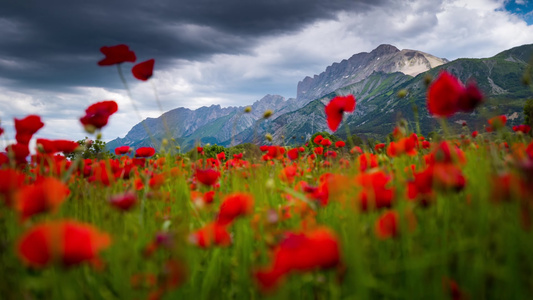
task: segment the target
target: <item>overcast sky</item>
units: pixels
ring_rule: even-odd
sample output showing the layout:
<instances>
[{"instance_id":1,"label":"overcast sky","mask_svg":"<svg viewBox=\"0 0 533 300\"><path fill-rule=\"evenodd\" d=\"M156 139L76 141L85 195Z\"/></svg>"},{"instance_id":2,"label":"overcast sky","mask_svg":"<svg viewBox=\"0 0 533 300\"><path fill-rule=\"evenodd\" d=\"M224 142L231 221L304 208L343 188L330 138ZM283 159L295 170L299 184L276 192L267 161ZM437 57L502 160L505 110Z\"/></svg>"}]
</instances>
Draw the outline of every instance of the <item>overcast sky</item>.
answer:
<instances>
[{"instance_id":1,"label":"overcast sky","mask_svg":"<svg viewBox=\"0 0 533 300\"><path fill-rule=\"evenodd\" d=\"M1 145L4 149L5 139L13 139L13 118L21 118L29 114L39 114L46 125L35 136L56 139L82 139L87 135L78 121L89 104L104 100L116 100L120 111L111 117L108 126L103 129L104 141L125 136L131 127L141 121L133 109L115 66L101 67L96 63L104 57L99 47L126 44L137 54L137 62L155 58L154 76L147 82L137 81L131 74L132 63L123 63L122 67L131 90L133 100L140 109L142 118L159 116L161 112L155 101L154 87L165 111L180 107L195 108L217 104L224 106L241 106L251 104L267 94L278 94L288 98L296 96L296 84L305 77L321 73L327 66L360 52L369 52L381 44L391 44L401 49L414 49L452 60L463 57L479 58L492 56L506 49L533 42L533 0L426 0L422 1L386 0L158 0L151 1L103 0L80 1L63 0L26 0L22 1L2 1L0 12L0 125L7 130Z\"/></svg>"}]
</instances>

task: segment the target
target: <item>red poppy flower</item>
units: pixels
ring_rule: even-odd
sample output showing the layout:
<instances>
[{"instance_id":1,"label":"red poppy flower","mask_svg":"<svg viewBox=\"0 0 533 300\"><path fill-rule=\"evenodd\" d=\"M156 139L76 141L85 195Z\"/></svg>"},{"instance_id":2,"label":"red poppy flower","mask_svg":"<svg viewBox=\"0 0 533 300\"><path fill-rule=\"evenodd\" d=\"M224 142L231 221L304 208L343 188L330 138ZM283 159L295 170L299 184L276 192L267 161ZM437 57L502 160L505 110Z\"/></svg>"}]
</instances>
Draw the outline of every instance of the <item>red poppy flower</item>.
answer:
<instances>
[{"instance_id":1,"label":"red poppy flower","mask_svg":"<svg viewBox=\"0 0 533 300\"><path fill-rule=\"evenodd\" d=\"M325 110L328 126L332 131L336 131L342 120L344 112L353 112L356 106L356 101L354 95L350 95L346 96L338 96L334 98L326 105Z\"/></svg>"},{"instance_id":2,"label":"red poppy flower","mask_svg":"<svg viewBox=\"0 0 533 300\"><path fill-rule=\"evenodd\" d=\"M507 121L507 117L505 115L501 115L492 118L488 120L488 122L490 125L491 126L487 127L487 131L497 130L504 127ZM489 128L491 129L493 130L489 130Z\"/></svg>"},{"instance_id":3,"label":"red poppy flower","mask_svg":"<svg viewBox=\"0 0 533 300\"><path fill-rule=\"evenodd\" d=\"M344 141L340 140L335 143L335 147L340 148L345 147L346 143Z\"/></svg>"},{"instance_id":4,"label":"red poppy flower","mask_svg":"<svg viewBox=\"0 0 533 300\"><path fill-rule=\"evenodd\" d=\"M135 153L135 157L145 158L153 156L155 153L155 149L152 147L140 147L142 148L138 148Z\"/></svg>"},{"instance_id":5,"label":"red poppy flower","mask_svg":"<svg viewBox=\"0 0 533 300\"><path fill-rule=\"evenodd\" d=\"M110 204L120 210L125 211L130 210L137 202L137 196L132 192L126 192L126 193L115 195L110 197L109 200Z\"/></svg>"},{"instance_id":6,"label":"red poppy flower","mask_svg":"<svg viewBox=\"0 0 533 300\"><path fill-rule=\"evenodd\" d=\"M70 193L69 188L59 180L55 178L45 178L31 185L27 186L21 189L16 195L15 210L19 212L21 220L21 222L36 214L51 211L56 211L59 207L66 199Z\"/></svg>"},{"instance_id":7,"label":"red poppy flower","mask_svg":"<svg viewBox=\"0 0 533 300\"><path fill-rule=\"evenodd\" d=\"M396 142L390 142L389 146L387 148L387 154L392 157L399 156L403 154L407 154L412 156L417 154L416 153L416 146L418 143L418 138L417 140L416 136L417 135L403 138Z\"/></svg>"},{"instance_id":8,"label":"red poppy flower","mask_svg":"<svg viewBox=\"0 0 533 300\"><path fill-rule=\"evenodd\" d=\"M197 191L191 191L191 200L198 206L202 206L205 204L209 204L213 203L215 194L215 191L209 191L204 193Z\"/></svg>"},{"instance_id":9,"label":"red poppy flower","mask_svg":"<svg viewBox=\"0 0 533 300\"><path fill-rule=\"evenodd\" d=\"M461 170L456 166L452 164L448 163L438 163L428 168L432 168L434 182L434 186L442 190L449 190L458 191L463 190L466 184L466 180Z\"/></svg>"},{"instance_id":10,"label":"red poppy flower","mask_svg":"<svg viewBox=\"0 0 533 300\"><path fill-rule=\"evenodd\" d=\"M115 149L115 154L118 155L122 155L127 153L131 151L131 148L128 146L121 146L116 148Z\"/></svg>"},{"instance_id":11,"label":"red poppy flower","mask_svg":"<svg viewBox=\"0 0 533 300\"><path fill-rule=\"evenodd\" d=\"M359 156L359 158L360 172L364 172L370 169L378 167L378 165L377 156L373 154L369 153L365 153Z\"/></svg>"},{"instance_id":12,"label":"red poppy flower","mask_svg":"<svg viewBox=\"0 0 533 300\"><path fill-rule=\"evenodd\" d=\"M376 144L374 148L375 148L376 151L380 151L380 150L385 148L386 146L386 144L384 143L379 143L377 144Z\"/></svg>"},{"instance_id":13,"label":"red poppy flower","mask_svg":"<svg viewBox=\"0 0 533 300\"><path fill-rule=\"evenodd\" d=\"M9 163L9 159L6 152L0 152L0 167L1 167L8 164Z\"/></svg>"},{"instance_id":14,"label":"red poppy flower","mask_svg":"<svg viewBox=\"0 0 533 300\"><path fill-rule=\"evenodd\" d=\"M329 157L336 158L338 154L336 154L338 153L332 150L330 150L324 153L325 158L326 157Z\"/></svg>"},{"instance_id":15,"label":"red poppy flower","mask_svg":"<svg viewBox=\"0 0 533 300\"><path fill-rule=\"evenodd\" d=\"M317 135L313 140L314 143L318 145L319 144L320 144L323 139L322 135Z\"/></svg>"},{"instance_id":16,"label":"red poppy flower","mask_svg":"<svg viewBox=\"0 0 533 300\"><path fill-rule=\"evenodd\" d=\"M246 215L252 212L254 203L254 199L252 195L243 193L235 193L229 195L225 197L220 207L219 212L217 216L216 223L219 225L227 225L231 223L236 218L240 216Z\"/></svg>"},{"instance_id":17,"label":"red poppy flower","mask_svg":"<svg viewBox=\"0 0 533 300\"><path fill-rule=\"evenodd\" d=\"M99 260L97 256L98 252L108 247L111 243L111 239L108 234L99 232L96 228L88 224L79 223L73 221L69 222L63 222L61 230L63 238L62 252L60 257L63 265L67 267L77 265L86 261L95 263Z\"/></svg>"},{"instance_id":18,"label":"red poppy flower","mask_svg":"<svg viewBox=\"0 0 533 300\"><path fill-rule=\"evenodd\" d=\"M55 140L41 139L37 139L36 143L38 144L36 145L41 145L41 149L44 153L49 154L53 154L58 152L69 153L74 152L79 146L80 145L76 142L67 140Z\"/></svg>"},{"instance_id":19,"label":"red poppy flower","mask_svg":"<svg viewBox=\"0 0 533 300\"><path fill-rule=\"evenodd\" d=\"M350 148L350 153L353 154L360 153L358 154L363 154L363 153L362 149L358 146L354 146L351 150Z\"/></svg>"},{"instance_id":20,"label":"red poppy flower","mask_svg":"<svg viewBox=\"0 0 533 300\"><path fill-rule=\"evenodd\" d=\"M336 267L340 262L340 249L338 241L335 235L327 229L323 228L319 228L307 233L294 233L290 232L286 233L285 237L279 244L275 250L272 264L265 269L255 272L254 276L261 288L266 290L274 288L282 277L286 274L293 271L305 272L317 269L326 269Z\"/></svg>"},{"instance_id":21,"label":"red poppy flower","mask_svg":"<svg viewBox=\"0 0 533 300\"><path fill-rule=\"evenodd\" d=\"M324 150L323 147L315 147L313 151L318 155L322 155Z\"/></svg>"},{"instance_id":22,"label":"red poppy flower","mask_svg":"<svg viewBox=\"0 0 533 300\"><path fill-rule=\"evenodd\" d=\"M135 65L132 69L132 73L134 77L140 80L145 81L152 77L155 60L154 59L150 59L150 60L145 61Z\"/></svg>"},{"instance_id":23,"label":"red poppy flower","mask_svg":"<svg viewBox=\"0 0 533 300\"><path fill-rule=\"evenodd\" d=\"M375 224L375 230L376 234L379 238L384 239L395 237L399 234L399 228L398 213L391 211L389 211L382 214Z\"/></svg>"},{"instance_id":24,"label":"red poppy flower","mask_svg":"<svg viewBox=\"0 0 533 300\"><path fill-rule=\"evenodd\" d=\"M323 146L328 147L332 145L332 144L331 140L327 139L323 139L320 144Z\"/></svg>"},{"instance_id":25,"label":"red poppy flower","mask_svg":"<svg viewBox=\"0 0 533 300\"><path fill-rule=\"evenodd\" d=\"M93 104L86 109L86 115L80 118L80 121L89 132L93 131L90 127L100 129L106 125L107 125L109 117L113 114L118 111L118 106L116 102L112 100L107 100Z\"/></svg>"},{"instance_id":26,"label":"red poppy flower","mask_svg":"<svg viewBox=\"0 0 533 300\"><path fill-rule=\"evenodd\" d=\"M298 159L299 154L299 150L296 148L292 148L294 149L290 149L287 153L288 158L292 160L294 160Z\"/></svg>"},{"instance_id":27,"label":"red poppy flower","mask_svg":"<svg viewBox=\"0 0 533 300\"><path fill-rule=\"evenodd\" d=\"M268 147L268 151L267 154L270 159L282 159L285 152L285 150L283 147L279 147L279 146L274 145Z\"/></svg>"},{"instance_id":28,"label":"red poppy flower","mask_svg":"<svg viewBox=\"0 0 533 300\"><path fill-rule=\"evenodd\" d=\"M31 138L38 130L44 126L44 124L41 120L40 116L36 115L30 115L22 119L14 119L16 134L16 139L18 143L23 144L28 144Z\"/></svg>"},{"instance_id":29,"label":"red poppy flower","mask_svg":"<svg viewBox=\"0 0 533 300\"><path fill-rule=\"evenodd\" d=\"M102 233L91 225L68 220L43 223L35 226L26 232L20 239L17 245L17 253L20 259L29 266L36 267L43 267L52 263L58 263L63 266L67 267L77 265L86 262L98 263L98 253L109 246L111 242L110 236L106 233Z\"/></svg>"},{"instance_id":30,"label":"red poppy flower","mask_svg":"<svg viewBox=\"0 0 533 300\"><path fill-rule=\"evenodd\" d=\"M213 245L220 246L229 246L231 243L231 237L228 232L226 226L221 225L216 222L212 222L207 224L203 227L194 232L189 235L189 242L199 247L203 248L207 248Z\"/></svg>"},{"instance_id":31,"label":"red poppy flower","mask_svg":"<svg viewBox=\"0 0 533 300\"><path fill-rule=\"evenodd\" d=\"M466 162L466 158L464 152L460 148L455 145L451 145L446 141L442 141L430 154L427 158L427 164L444 163L448 164L457 163L464 165Z\"/></svg>"},{"instance_id":32,"label":"red poppy flower","mask_svg":"<svg viewBox=\"0 0 533 300\"><path fill-rule=\"evenodd\" d=\"M100 50L106 57L102 60L98 62L98 65L103 66L118 64L125 62L136 62L136 57L134 52L130 50L128 46L123 44L113 46L105 46L100 48Z\"/></svg>"},{"instance_id":33,"label":"red poppy flower","mask_svg":"<svg viewBox=\"0 0 533 300\"><path fill-rule=\"evenodd\" d=\"M0 169L0 193L1 197L6 205L6 206L10 207L13 203L15 194L19 189L23 187L26 179L26 175L25 174L13 169Z\"/></svg>"},{"instance_id":34,"label":"red poppy flower","mask_svg":"<svg viewBox=\"0 0 533 300\"><path fill-rule=\"evenodd\" d=\"M217 154L217 159L220 161L222 161L226 159L226 157L225 152L221 152Z\"/></svg>"},{"instance_id":35,"label":"red poppy flower","mask_svg":"<svg viewBox=\"0 0 533 300\"><path fill-rule=\"evenodd\" d=\"M472 137L475 138L477 137L478 133L478 131L473 131L472 133Z\"/></svg>"},{"instance_id":36,"label":"red poppy flower","mask_svg":"<svg viewBox=\"0 0 533 300\"><path fill-rule=\"evenodd\" d=\"M213 186L218 180L220 176L220 172L213 169L196 169L196 171L195 175L197 180L203 184L209 186Z\"/></svg>"},{"instance_id":37,"label":"red poppy flower","mask_svg":"<svg viewBox=\"0 0 533 300\"><path fill-rule=\"evenodd\" d=\"M517 132L521 132L527 134L531 129L532 128L528 125L525 125L524 124L515 126L512 127L513 131Z\"/></svg>"},{"instance_id":38,"label":"red poppy flower","mask_svg":"<svg viewBox=\"0 0 533 300\"><path fill-rule=\"evenodd\" d=\"M283 182L290 183L294 182L295 177L299 175L297 165L289 165L281 170L279 177Z\"/></svg>"},{"instance_id":39,"label":"red poppy flower","mask_svg":"<svg viewBox=\"0 0 533 300\"><path fill-rule=\"evenodd\" d=\"M430 114L442 117L447 117L452 115L459 110L458 102L459 102L464 93L464 88L460 81L446 71L442 71L434 82L429 87L427 98L427 103Z\"/></svg>"},{"instance_id":40,"label":"red poppy flower","mask_svg":"<svg viewBox=\"0 0 533 300\"><path fill-rule=\"evenodd\" d=\"M490 197L492 201L496 202L509 201L513 199L513 195L517 190L517 184L520 180L516 175L512 174L502 174L493 176L490 183L491 188Z\"/></svg>"},{"instance_id":41,"label":"red poppy flower","mask_svg":"<svg viewBox=\"0 0 533 300\"><path fill-rule=\"evenodd\" d=\"M470 81L467 85L460 97L458 103L458 109L463 112L472 112L477 106L483 102L483 95L479 89L474 81ZM464 122L462 126L466 126L466 122Z\"/></svg>"},{"instance_id":42,"label":"red poppy flower","mask_svg":"<svg viewBox=\"0 0 533 300\"><path fill-rule=\"evenodd\" d=\"M14 157L15 161L18 165L25 165L27 162L26 158L27 158L30 153L28 144L18 143L7 146L5 149L6 152L9 153L11 152Z\"/></svg>"},{"instance_id":43,"label":"red poppy flower","mask_svg":"<svg viewBox=\"0 0 533 300\"><path fill-rule=\"evenodd\" d=\"M75 151L79 146L80 145L76 142L68 140L54 140L53 143L58 152L69 153L71 153Z\"/></svg>"},{"instance_id":44,"label":"red poppy flower","mask_svg":"<svg viewBox=\"0 0 533 300\"><path fill-rule=\"evenodd\" d=\"M394 200L394 195L395 191L393 187L389 188L388 187L391 177L387 175L382 171L371 173L365 173L359 174L356 178L356 182L363 188L359 195L360 207L362 211L367 211L374 208L378 209L383 208L390 208Z\"/></svg>"},{"instance_id":45,"label":"red poppy flower","mask_svg":"<svg viewBox=\"0 0 533 300\"><path fill-rule=\"evenodd\" d=\"M90 177L88 179L89 182L95 182L100 183L106 186L107 186L111 185L114 181L115 179L114 175L113 170L107 167L105 161L101 161L97 163L95 163L92 167L92 173Z\"/></svg>"},{"instance_id":46,"label":"red poppy flower","mask_svg":"<svg viewBox=\"0 0 533 300\"><path fill-rule=\"evenodd\" d=\"M165 182L167 177L168 176L164 173L160 174L153 174L149 181L149 184L150 188L155 189L159 189Z\"/></svg>"},{"instance_id":47,"label":"red poppy flower","mask_svg":"<svg viewBox=\"0 0 533 300\"><path fill-rule=\"evenodd\" d=\"M413 174L415 180L408 182L407 196L411 200L417 201L423 206L427 206L432 203L435 196L433 189L433 169L428 167L424 171L417 173Z\"/></svg>"}]
</instances>

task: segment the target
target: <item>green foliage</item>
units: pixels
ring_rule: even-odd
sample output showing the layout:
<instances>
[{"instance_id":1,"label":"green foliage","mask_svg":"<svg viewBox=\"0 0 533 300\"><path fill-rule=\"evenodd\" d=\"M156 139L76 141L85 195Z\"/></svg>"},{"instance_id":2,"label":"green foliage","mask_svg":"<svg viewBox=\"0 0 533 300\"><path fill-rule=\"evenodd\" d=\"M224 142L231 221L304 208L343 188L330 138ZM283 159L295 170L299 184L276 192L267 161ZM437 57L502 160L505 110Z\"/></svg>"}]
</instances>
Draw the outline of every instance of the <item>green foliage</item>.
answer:
<instances>
[{"instance_id":1,"label":"green foliage","mask_svg":"<svg viewBox=\"0 0 533 300\"><path fill-rule=\"evenodd\" d=\"M524 117L525 121L524 123L528 125L533 126L533 98L527 100L524 106Z\"/></svg>"},{"instance_id":2,"label":"green foliage","mask_svg":"<svg viewBox=\"0 0 533 300\"><path fill-rule=\"evenodd\" d=\"M261 157L262 153L257 145L250 143L243 143L245 144L241 144L228 148L227 147L227 152L226 154L228 158L233 158L231 157L235 154L243 153L243 155L246 159L253 160L259 159Z\"/></svg>"},{"instance_id":3,"label":"green foliage","mask_svg":"<svg viewBox=\"0 0 533 300\"><path fill-rule=\"evenodd\" d=\"M427 139L430 140L435 141L439 139L439 134L437 132L433 131L432 131L427 134Z\"/></svg>"},{"instance_id":4,"label":"green foliage","mask_svg":"<svg viewBox=\"0 0 533 300\"><path fill-rule=\"evenodd\" d=\"M85 149L81 152L75 152L67 154L66 157L72 160L76 159L77 157L81 156L82 159L106 159L111 158L113 159L117 157L106 148L106 143L100 139L90 140L87 136L82 140L78 140L77 143Z\"/></svg>"},{"instance_id":5,"label":"green foliage","mask_svg":"<svg viewBox=\"0 0 533 300\"><path fill-rule=\"evenodd\" d=\"M362 138L355 134L353 134L349 137L351 138L346 139L346 143L351 142L353 145L350 146L358 146L360 147L364 145L364 142Z\"/></svg>"},{"instance_id":6,"label":"green foliage","mask_svg":"<svg viewBox=\"0 0 533 300\"><path fill-rule=\"evenodd\" d=\"M367 144L369 148L370 149L374 149L376 144L379 144L380 142L374 138L373 137L369 137L367 140Z\"/></svg>"},{"instance_id":7,"label":"green foliage","mask_svg":"<svg viewBox=\"0 0 533 300\"><path fill-rule=\"evenodd\" d=\"M228 152L227 151L225 147L214 144L214 145L203 146L204 156L207 158L216 158L217 154L221 153L221 152ZM196 149L193 150L196 151ZM226 157L227 155L227 153L226 153Z\"/></svg>"}]
</instances>

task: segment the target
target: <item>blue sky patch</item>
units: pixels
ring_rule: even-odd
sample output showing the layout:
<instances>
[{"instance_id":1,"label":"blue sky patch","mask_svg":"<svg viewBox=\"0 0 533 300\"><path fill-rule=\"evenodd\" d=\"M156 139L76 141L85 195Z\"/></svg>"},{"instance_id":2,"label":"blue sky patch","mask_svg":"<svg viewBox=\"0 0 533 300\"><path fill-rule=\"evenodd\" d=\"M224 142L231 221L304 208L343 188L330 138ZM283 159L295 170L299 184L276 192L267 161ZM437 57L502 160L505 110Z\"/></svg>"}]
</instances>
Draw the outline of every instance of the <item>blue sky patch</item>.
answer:
<instances>
[{"instance_id":1,"label":"blue sky patch","mask_svg":"<svg viewBox=\"0 0 533 300\"><path fill-rule=\"evenodd\" d=\"M521 17L522 18L526 21L528 25L532 25L533 23L533 0L510 0L506 2L505 6L505 10L506 10Z\"/></svg>"}]
</instances>

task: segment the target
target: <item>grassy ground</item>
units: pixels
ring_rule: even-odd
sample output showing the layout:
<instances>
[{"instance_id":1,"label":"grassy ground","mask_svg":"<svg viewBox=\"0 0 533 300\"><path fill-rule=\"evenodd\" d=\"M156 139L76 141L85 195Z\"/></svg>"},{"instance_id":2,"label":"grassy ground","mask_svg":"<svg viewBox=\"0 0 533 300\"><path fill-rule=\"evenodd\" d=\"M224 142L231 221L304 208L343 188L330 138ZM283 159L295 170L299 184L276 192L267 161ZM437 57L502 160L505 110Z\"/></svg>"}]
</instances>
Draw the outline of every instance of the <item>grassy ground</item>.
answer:
<instances>
[{"instance_id":1,"label":"grassy ground","mask_svg":"<svg viewBox=\"0 0 533 300\"><path fill-rule=\"evenodd\" d=\"M429 157L440 160L440 143L434 142L425 150L420 142L415 154L389 155L385 149L374 153L378 165L362 171L361 155L331 146L337 157L311 157L314 147L309 147L294 160L287 159L287 153L264 160L234 159L229 157L212 168L221 172L216 185L203 185L194 171L206 168L206 159L202 154L181 158L160 153L165 160L148 160L145 166L134 168L129 179L115 178L107 185L97 178L94 182L76 170L70 177L65 171L54 174L41 165L26 165L26 186L32 185L38 176L66 178L70 194L56 212L46 210L21 222L17 209L3 205L0 211L0 294L4 299L349 299L527 299L533 292L533 245L529 217L531 213L531 167L523 165L532 162L531 139L523 134L504 134L498 132L467 140L448 140L449 145L458 144L465 158L462 164L454 153L449 164L465 178L464 187L457 183L449 170L439 175L435 172L429 187L429 205L420 198L408 198L409 184L415 183L415 176L432 164ZM33 267L22 260L18 248L22 236L36 225L49 221L71 219L90 224L111 236L112 244L94 255L101 258L99 265L85 262L65 268L57 257L65 254L59 249L44 267ZM338 244L339 260L329 266L311 264L305 271L286 271L273 288L263 290L253 274L271 265L288 233L309 234L318 228L327 228ZM215 240L205 247L199 244L196 233L205 225L216 221L223 201L232 193L245 193L253 197L253 208L241 212L225 229L231 238L229 243L217 245ZM136 194L137 204L128 211L120 210L110 204L109 198L128 190ZM377 228L378 220L387 212L397 213L398 219L392 234L385 238ZM327 204L321 205L317 196L302 189L301 180L316 188L327 189ZM377 208L372 204L383 190L394 191L390 207ZM192 197L193 192L206 192L215 190L214 200L210 205ZM384 184L372 179L366 185L362 179L378 173L389 178ZM361 205L362 192L367 194L370 205L365 211ZM511 184L506 186L500 175L512 174ZM318 247L306 255L320 257L322 249ZM121 166L132 162L130 157L116 161ZM158 177L162 180L151 187L148 180ZM286 168L294 165L294 176ZM94 162L86 161L95 173ZM329 179L323 174L334 174Z\"/></svg>"}]
</instances>

